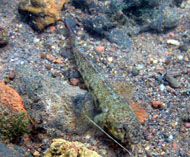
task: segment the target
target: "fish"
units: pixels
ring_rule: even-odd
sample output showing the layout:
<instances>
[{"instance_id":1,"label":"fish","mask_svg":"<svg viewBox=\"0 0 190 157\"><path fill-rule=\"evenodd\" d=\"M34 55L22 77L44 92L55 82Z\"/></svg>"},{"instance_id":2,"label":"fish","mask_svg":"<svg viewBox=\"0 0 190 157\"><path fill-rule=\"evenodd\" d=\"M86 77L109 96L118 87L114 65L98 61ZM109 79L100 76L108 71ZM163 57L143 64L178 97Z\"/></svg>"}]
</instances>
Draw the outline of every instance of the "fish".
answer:
<instances>
[{"instance_id":1,"label":"fish","mask_svg":"<svg viewBox=\"0 0 190 157\"><path fill-rule=\"evenodd\" d=\"M142 133L139 122L133 110L129 104L123 100L121 96L117 94L114 89L105 78L97 69L93 63L88 59L83 52L82 46L83 46L79 39L76 36L76 34L70 26L68 21L66 19L64 22L67 29L69 33L69 38L73 55L78 69L90 94L92 95L95 105L96 109L101 112L95 116L93 121L98 125L104 130L108 131L108 133L118 141L122 143L132 145L137 144L141 141L142 137Z\"/></svg>"}]
</instances>

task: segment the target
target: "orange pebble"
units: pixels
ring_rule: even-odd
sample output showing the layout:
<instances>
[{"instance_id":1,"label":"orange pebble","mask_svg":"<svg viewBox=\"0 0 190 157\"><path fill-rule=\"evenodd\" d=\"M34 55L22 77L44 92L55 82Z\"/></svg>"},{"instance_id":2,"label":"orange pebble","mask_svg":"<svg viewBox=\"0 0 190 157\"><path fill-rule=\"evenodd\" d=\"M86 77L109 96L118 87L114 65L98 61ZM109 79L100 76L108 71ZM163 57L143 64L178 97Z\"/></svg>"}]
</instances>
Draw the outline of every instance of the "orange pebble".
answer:
<instances>
[{"instance_id":1,"label":"orange pebble","mask_svg":"<svg viewBox=\"0 0 190 157\"><path fill-rule=\"evenodd\" d=\"M97 46L95 50L100 53L104 51L105 49L105 47L103 46L98 46L98 48Z\"/></svg>"}]
</instances>

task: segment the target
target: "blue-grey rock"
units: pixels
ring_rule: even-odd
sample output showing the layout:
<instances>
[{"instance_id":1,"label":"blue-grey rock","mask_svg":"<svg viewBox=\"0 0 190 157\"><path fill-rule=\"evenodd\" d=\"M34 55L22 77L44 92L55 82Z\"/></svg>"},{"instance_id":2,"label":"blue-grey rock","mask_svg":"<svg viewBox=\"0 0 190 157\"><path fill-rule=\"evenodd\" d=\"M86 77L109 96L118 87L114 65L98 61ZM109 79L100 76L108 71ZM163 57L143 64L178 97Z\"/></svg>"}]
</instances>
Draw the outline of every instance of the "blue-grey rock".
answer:
<instances>
[{"instance_id":1,"label":"blue-grey rock","mask_svg":"<svg viewBox=\"0 0 190 157\"><path fill-rule=\"evenodd\" d=\"M51 77L47 75L43 75L38 72L34 71L32 68L27 65L18 65L15 70L16 76L14 83L15 88L23 98L24 104L27 111L32 118L35 122L37 127L44 128L47 132L49 134L63 135L63 131L72 132L80 132L80 128L78 131L75 125L78 123L77 118L75 114L75 108L74 101L75 97L82 97L88 92L77 87L75 87L68 84L68 82L64 82Z\"/></svg>"}]
</instances>

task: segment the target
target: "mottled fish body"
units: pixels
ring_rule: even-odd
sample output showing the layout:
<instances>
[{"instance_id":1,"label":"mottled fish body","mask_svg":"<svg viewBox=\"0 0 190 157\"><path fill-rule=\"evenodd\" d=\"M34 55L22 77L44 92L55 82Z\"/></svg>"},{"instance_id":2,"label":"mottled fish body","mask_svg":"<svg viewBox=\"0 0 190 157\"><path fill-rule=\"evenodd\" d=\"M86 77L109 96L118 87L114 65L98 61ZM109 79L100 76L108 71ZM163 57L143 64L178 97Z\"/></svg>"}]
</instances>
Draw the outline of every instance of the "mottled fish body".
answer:
<instances>
[{"instance_id":1,"label":"mottled fish body","mask_svg":"<svg viewBox=\"0 0 190 157\"><path fill-rule=\"evenodd\" d=\"M78 67L79 72L80 72L89 91L93 98L95 103L98 110L101 110L101 113L96 116L95 115L94 121L104 129L108 130L108 131L114 138L122 143L136 144L140 142L142 134L141 131L139 122L133 110L129 104L123 101L121 97L116 93L112 87L105 79L97 70L94 66L86 57L82 52L82 44L80 44L79 40L78 42L75 35L66 23L66 26L68 29L70 33L70 40L72 47L73 54L75 58L76 63Z\"/></svg>"}]
</instances>

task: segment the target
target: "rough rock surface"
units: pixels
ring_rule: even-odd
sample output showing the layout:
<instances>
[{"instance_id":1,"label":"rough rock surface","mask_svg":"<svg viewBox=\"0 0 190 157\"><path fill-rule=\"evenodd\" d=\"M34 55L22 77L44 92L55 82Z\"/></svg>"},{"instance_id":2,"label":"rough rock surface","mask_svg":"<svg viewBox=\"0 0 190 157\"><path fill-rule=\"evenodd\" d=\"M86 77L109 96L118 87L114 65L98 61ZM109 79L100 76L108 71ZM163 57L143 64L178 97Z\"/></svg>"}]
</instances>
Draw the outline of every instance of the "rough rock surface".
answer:
<instances>
[{"instance_id":1,"label":"rough rock surface","mask_svg":"<svg viewBox=\"0 0 190 157\"><path fill-rule=\"evenodd\" d=\"M24 107L23 101L19 94L12 88L6 85L5 84L3 81L0 81L0 104L4 106L5 107L6 107L11 111L16 112L14 111L22 112L26 112L25 108Z\"/></svg>"},{"instance_id":2,"label":"rough rock surface","mask_svg":"<svg viewBox=\"0 0 190 157\"><path fill-rule=\"evenodd\" d=\"M39 31L43 31L45 27L55 23L56 21L60 19L60 12L63 6L63 4L67 1L63 0L25 0L23 1L21 1L19 5L19 11L29 17L29 22L32 27Z\"/></svg>"},{"instance_id":3,"label":"rough rock surface","mask_svg":"<svg viewBox=\"0 0 190 157\"><path fill-rule=\"evenodd\" d=\"M15 151L9 148L5 145L1 143L0 144L0 156L3 157L21 157L22 155Z\"/></svg>"},{"instance_id":4,"label":"rough rock surface","mask_svg":"<svg viewBox=\"0 0 190 157\"><path fill-rule=\"evenodd\" d=\"M79 157L77 156L84 157L101 157L96 152L89 149L83 144L80 142L74 141L76 142L70 142L63 139L54 139L53 142L48 150L45 155L45 157L53 157L57 156L70 157Z\"/></svg>"},{"instance_id":5,"label":"rough rock surface","mask_svg":"<svg viewBox=\"0 0 190 157\"><path fill-rule=\"evenodd\" d=\"M76 97L80 97L80 95L85 95L86 91L81 89L78 87L70 86L67 82L63 82L49 76L42 75L37 72L33 70L28 66L18 65L15 70L16 74L16 78L14 84L17 88L18 92L23 96L24 103L29 115L33 118L37 125L46 129L48 133L55 135L62 135L63 131L72 132L78 130L75 128L78 121L76 121L75 107L73 104L73 102Z\"/></svg>"}]
</instances>

